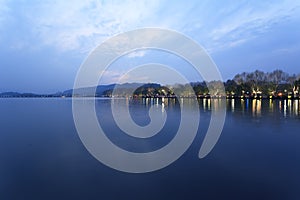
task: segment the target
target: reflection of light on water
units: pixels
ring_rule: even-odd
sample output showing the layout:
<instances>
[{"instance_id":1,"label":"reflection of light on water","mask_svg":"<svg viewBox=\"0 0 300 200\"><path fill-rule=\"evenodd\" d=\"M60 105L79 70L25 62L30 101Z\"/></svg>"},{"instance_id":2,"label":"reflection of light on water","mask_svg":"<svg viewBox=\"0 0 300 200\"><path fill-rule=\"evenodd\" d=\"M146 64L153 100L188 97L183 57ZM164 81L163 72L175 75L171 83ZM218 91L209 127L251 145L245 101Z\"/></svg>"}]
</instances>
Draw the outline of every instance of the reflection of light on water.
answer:
<instances>
[{"instance_id":1,"label":"reflection of light on water","mask_svg":"<svg viewBox=\"0 0 300 200\"><path fill-rule=\"evenodd\" d=\"M206 99L203 99L203 108L205 112L206 109Z\"/></svg>"},{"instance_id":2,"label":"reflection of light on water","mask_svg":"<svg viewBox=\"0 0 300 200\"><path fill-rule=\"evenodd\" d=\"M252 112L252 116L257 117L262 116L262 113L266 112L270 113L274 113L279 112L285 117L290 116L300 116L300 100L296 99L297 100L288 99L290 100L280 100L268 99L270 100L265 99L261 100L262 99L247 99L243 100L243 99L239 100L235 99L227 99L225 103L229 111L236 113L245 113L249 108ZM146 98L142 100L144 105L162 105L162 112L165 112L166 107L174 107L178 102L182 106L189 107L191 99L180 98L179 100L173 99L164 98L163 102L161 98ZM221 106L222 100L218 99L201 99L199 103L200 108L204 111L210 110L217 111ZM126 98L126 105L129 105L131 101L130 98ZM117 100L116 100L111 102L114 104Z\"/></svg>"},{"instance_id":3,"label":"reflection of light on water","mask_svg":"<svg viewBox=\"0 0 300 200\"><path fill-rule=\"evenodd\" d=\"M289 113L291 116L292 110L292 100L290 98L288 101L288 107Z\"/></svg>"},{"instance_id":4,"label":"reflection of light on water","mask_svg":"<svg viewBox=\"0 0 300 200\"><path fill-rule=\"evenodd\" d=\"M282 103L283 102L279 101L279 108L280 112L282 109Z\"/></svg>"},{"instance_id":5,"label":"reflection of light on water","mask_svg":"<svg viewBox=\"0 0 300 200\"><path fill-rule=\"evenodd\" d=\"M246 108L248 111L249 105L249 99L247 99L246 102Z\"/></svg>"},{"instance_id":6,"label":"reflection of light on water","mask_svg":"<svg viewBox=\"0 0 300 200\"><path fill-rule=\"evenodd\" d=\"M253 116L255 116L256 106L256 101L258 100L254 99L252 103L252 110Z\"/></svg>"},{"instance_id":7,"label":"reflection of light on water","mask_svg":"<svg viewBox=\"0 0 300 200\"><path fill-rule=\"evenodd\" d=\"M126 103L125 101L126 106L129 106L129 98L126 98Z\"/></svg>"},{"instance_id":8,"label":"reflection of light on water","mask_svg":"<svg viewBox=\"0 0 300 200\"><path fill-rule=\"evenodd\" d=\"M219 99L213 99L212 105L212 107L213 105L212 110L216 111L220 110L219 109L220 104L219 106L220 102Z\"/></svg>"},{"instance_id":9,"label":"reflection of light on water","mask_svg":"<svg viewBox=\"0 0 300 200\"><path fill-rule=\"evenodd\" d=\"M241 107L243 114L245 109L245 104L243 103L245 103L243 98L242 100L241 98Z\"/></svg>"},{"instance_id":10,"label":"reflection of light on water","mask_svg":"<svg viewBox=\"0 0 300 200\"><path fill-rule=\"evenodd\" d=\"M269 110L272 111L273 111L274 107L273 100L271 98L269 101Z\"/></svg>"},{"instance_id":11,"label":"reflection of light on water","mask_svg":"<svg viewBox=\"0 0 300 200\"><path fill-rule=\"evenodd\" d=\"M261 109L262 101L261 100L257 100L257 114L260 115L261 115Z\"/></svg>"},{"instance_id":12,"label":"reflection of light on water","mask_svg":"<svg viewBox=\"0 0 300 200\"><path fill-rule=\"evenodd\" d=\"M208 101L207 104L208 110L212 109L211 108L211 99L206 100Z\"/></svg>"},{"instance_id":13,"label":"reflection of light on water","mask_svg":"<svg viewBox=\"0 0 300 200\"><path fill-rule=\"evenodd\" d=\"M255 116L260 116L261 114L261 108L262 102L263 101L259 100L254 99L252 103L252 110L253 116L257 115Z\"/></svg>"},{"instance_id":14,"label":"reflection of light on water","mask_svg":"<svg viewBox=\"0 0 300 200\"><path fill-rule=\"evenodd\" d=\"M284 117L288 116L287 115L287 102L288 101L284 100L284 104L283 108L284 112Z\"/></svg>"},{"instance_id":15,"label":"reflection of light on water","mask_svg":"<svg viewBox=\"0 0 300 200\"><path fill-rule=\"evenodd\" d=\"M295 100L294 103L294 112L297 117L299 114L299 100Z\"/></svg>"},{"instance_id":16,"label":"reflection of light on water","mask_svg":"<svg viewBox=\"0 0 300 200\"><path fill-rule=\"evenodd\" d=\"M165 108L164 110L165 106L164 102L163 101L161 107L162 109L161 110L163 114L165 112Z\"/></svg>"},{"instance_id":17,"label":"reflection of light on water","mask_svg":"<svg viewBox=\"0 0 300 200\"><path fill-rule=\"evenodd\" d=\"M174 97L172 100L173 106L176 102L176 99Z\"/></svg>"},{"instance_id":18,"label":"reflection of light on water","mask_svg":"<svg viewBox=\"0 0 300 200\"><path fill-rule=\"evenodd\" d=\"M180 98L180 105L183 109L183 98Z\"/></svg>"},{"instance_id":19,"label":"reflection of light on water","mask_svg":"<svg viewBox=\"0 0 300 200\"><path fill-rule=\"evenodd\" d=\"M161 103L165 103L165 106L168 106L169 104L169 99L168 98L164 98L164 101Z\"/></svg>"}]
</instances>

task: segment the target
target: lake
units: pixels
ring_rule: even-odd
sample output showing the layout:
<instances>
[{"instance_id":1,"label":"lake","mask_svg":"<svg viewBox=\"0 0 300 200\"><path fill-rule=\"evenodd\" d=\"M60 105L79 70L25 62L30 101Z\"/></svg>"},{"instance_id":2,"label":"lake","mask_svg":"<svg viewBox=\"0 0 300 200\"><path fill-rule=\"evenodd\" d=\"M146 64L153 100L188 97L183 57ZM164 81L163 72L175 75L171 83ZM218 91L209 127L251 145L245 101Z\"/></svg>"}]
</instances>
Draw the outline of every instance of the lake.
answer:
<instances>
[{"instance_id":1,"label":"lake","mask_svg":"<svg viewBox=\"0 0 300 200\"><path fill-rule=\"evenodd\" d=\"M200 100L200 119L198 133L191 146L178 160L166 167L157 171L139 174L121 172L110 168L98 161L88 152L78 136L73 119L72 110L72 99L38 98L27 99L23 98L8 99L2 98L0 104L0 199L273 199L300 199L300 100L226 100L227 107L225 124L219 140L211 152L203 159L198 159L198 153L209 124L212 109L210 100ZM99 122L108 137L113 143L126 150L134 152L150 152L161 148L173 139L179 126L181 113L179 103L172 99L161 100L137 99L97 99L95 106ZM127 104L132 118L138 125L145 126L150 122L148 111L151 106L157 104L163 107L162 112L168 113L165 125L159 133L151 138L142 139L123 134L114 121L110 106L113 102L117 106ZM88 99L81 99L88 105L92 102ZM189 107L188 101L182 105Z\"/></svg>"}]
</instances>

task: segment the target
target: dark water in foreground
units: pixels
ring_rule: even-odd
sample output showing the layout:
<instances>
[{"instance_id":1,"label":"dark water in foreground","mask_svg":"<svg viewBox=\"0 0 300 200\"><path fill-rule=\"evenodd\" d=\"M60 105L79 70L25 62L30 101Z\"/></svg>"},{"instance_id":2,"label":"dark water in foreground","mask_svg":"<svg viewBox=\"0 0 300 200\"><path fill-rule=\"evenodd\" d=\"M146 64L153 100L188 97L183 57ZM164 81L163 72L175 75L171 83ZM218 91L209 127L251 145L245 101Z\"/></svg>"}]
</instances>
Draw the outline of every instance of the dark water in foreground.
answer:
<instances>
[{"instance_id":1,"label":"dark water in foreground","mask_svg":"<svg viewBox=\"0 0 300 200\"><path fill-rule=\"evenodd\" d=\"M143 174L130 174L116 171L102 164L89 154L80 140L75 128L72 115L72 99L0 99L0 199L139 199L280 199L287 200L300 199L300 100L271 101L267 100L227 100L227 115L225 125L219 141L210 154L202 159L198 159L198 153L210 119L211 102L207 100L200 101L201 113L200 128L192 145L182 157L168 167L154 172ZM121 147L130 151L143 152L152 151L162 147L172 139L178 127L180 112L179 106L172 101L164 102L164 108L168 115L167 123L160 133L151 140L136 140L121 133L114 123L110 111L110 99L101 99L96 102L98 118L109 138ZM136 100L128 102L132 116L137 124L146 125L149 121L147 110L151 104L156 103Z\"/></svg>"}]
</instances>

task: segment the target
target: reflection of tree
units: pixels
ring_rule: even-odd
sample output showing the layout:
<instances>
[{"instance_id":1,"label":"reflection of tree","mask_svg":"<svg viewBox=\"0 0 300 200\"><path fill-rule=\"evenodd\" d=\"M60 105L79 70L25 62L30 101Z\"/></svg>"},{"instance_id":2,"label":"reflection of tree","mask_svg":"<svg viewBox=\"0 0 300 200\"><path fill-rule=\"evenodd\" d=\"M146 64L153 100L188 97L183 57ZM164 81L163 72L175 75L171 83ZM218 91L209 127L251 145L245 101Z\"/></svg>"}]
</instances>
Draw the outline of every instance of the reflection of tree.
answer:
<instances>
[{"instance_id":1,"label":"reflection of tree","mask_svg":"<svg viewBox=\"0 0 300 200\"><path fill-rule=\"evenodd\" d=\"M300 116L300 100L296 99L292 100L293 99L276 100L268 99L249 99L245 100L241 99L231 99L226 101L230 102L227 105L227 110L234 112L237 114L242 114L246 113L250 111L253 117L257 118L258 117L264 116L268 115L265 113L272 113L272 116L279 116L283 115L285 117ZM239 112L235 112L236 110L241 111Z\"/></svg>"}]
</instances>

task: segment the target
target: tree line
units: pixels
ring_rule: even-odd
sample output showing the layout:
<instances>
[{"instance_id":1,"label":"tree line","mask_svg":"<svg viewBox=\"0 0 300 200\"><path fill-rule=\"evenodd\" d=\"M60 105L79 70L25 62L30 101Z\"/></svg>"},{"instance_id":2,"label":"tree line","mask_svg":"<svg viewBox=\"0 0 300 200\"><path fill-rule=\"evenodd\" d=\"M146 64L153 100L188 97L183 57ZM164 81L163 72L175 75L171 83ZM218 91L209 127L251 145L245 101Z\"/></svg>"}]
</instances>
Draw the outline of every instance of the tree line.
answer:
<instances>
[{"instance_id":1,"label":"tree line","mask_svg":"<svg viewBox=\"0 0 300 200\"><path fill-rule=\"evenodd\" d=\"M265 72L257 70L253 72L245 72L235 75L233 79L228 80L225 82L211 81L213 82L199 82L187 84L180 84L165 86L161 86L155 85L155 87L148 87L142 86L137 89L134 93L135 96L165 96L170 97L175 96L180 96L187 97L192 96L195 94L199 97L222 96L226 95L228 99L229 98L299 98L300 80L300 75L295 74L291 75L281 70L275 70L272 72ZM213 87L213 91L209 91L207 84ZM218 91L222 91L225 86L225 94L218 93ZM193 90L191 92L191 85ZM220 90L217 90L219 86Z\"/></svg>"}]
</instances>

